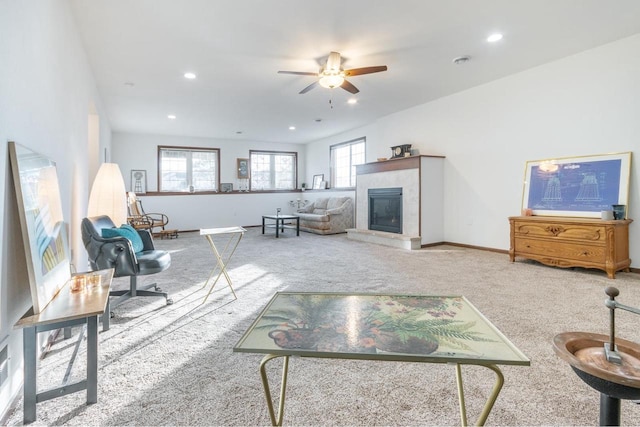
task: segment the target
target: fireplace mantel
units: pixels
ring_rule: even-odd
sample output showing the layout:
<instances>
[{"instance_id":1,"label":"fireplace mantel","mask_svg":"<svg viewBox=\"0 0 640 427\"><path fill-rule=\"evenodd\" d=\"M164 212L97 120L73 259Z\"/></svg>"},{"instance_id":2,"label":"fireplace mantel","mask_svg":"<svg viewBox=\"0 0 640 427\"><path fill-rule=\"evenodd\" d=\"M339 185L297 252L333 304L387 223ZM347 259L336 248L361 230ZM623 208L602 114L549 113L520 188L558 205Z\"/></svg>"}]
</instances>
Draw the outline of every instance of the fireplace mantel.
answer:
<instances>
[{"instance_id":1,"label":"fireplace mantel","mask_svg":"<svg viewBox=\"0 0 640 427\"><path fill-rule=\"evenodd\" d=\"M444 195L443 183L444 163L444 156L418 155L363 164L356 166L356 227L348 237L360 240L365 240L357 237L372 233L368 228L368 189L379 188L401 187L403 196L402 213L403 230L401 235L390 233L375 231L376 236L383 234L393 234L389 239L390 244L396 242L400 239L419 241L418 247L443 242L444 217L442 208Z\"/></svg>"},{"instance_id":2,"label":"fireplace mantel","mask_svg":"<svg viewBox=\"0 0 640 427\"><path fill-rule=\"evenodd\" d=\"M427 158L444 159L444 156L428 155L418 155L416 156L411 156L407 157L374 162L361 164L356 166L356 175L360 175L398 170L420 168L421 158Z\"/></svg>"}]
</instances>

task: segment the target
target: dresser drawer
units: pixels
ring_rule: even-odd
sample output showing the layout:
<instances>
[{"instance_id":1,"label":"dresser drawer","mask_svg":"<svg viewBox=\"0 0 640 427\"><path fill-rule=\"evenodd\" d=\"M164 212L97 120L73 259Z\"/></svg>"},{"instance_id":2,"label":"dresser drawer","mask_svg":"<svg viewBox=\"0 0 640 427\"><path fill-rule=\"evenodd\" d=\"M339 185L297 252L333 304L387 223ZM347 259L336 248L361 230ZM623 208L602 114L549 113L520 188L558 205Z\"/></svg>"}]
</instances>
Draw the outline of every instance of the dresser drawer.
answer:
<instances>
[{"instance_id":1,"label":"dresser drawer","mask_svg":"<svg viewBox=\"0 0 640 427\"><path fill-rule=\"evenodd\" d=\"M571 241L582 241L592 243L599 243L604 244L606 239L605 226L588 226L568 223L562 224L550 222L532 222L516 221L514 231L518 237L534 237L551 239L560 241L564 240Z\"/></svg>"},{"instance_id":2,"label":"dresser drawer","mask_svg":"<svg viewBox=\"0 0 640 427\"><path fill-rule=\"evenodd\" d=\"M515 245L515 251L517 255L529 255L568 259L585 263L605 263L606 247L598 245L587 245L568 243L557 241L550 242L543 240L521 238L516 240Z\"/></svg>"}]
</instances>

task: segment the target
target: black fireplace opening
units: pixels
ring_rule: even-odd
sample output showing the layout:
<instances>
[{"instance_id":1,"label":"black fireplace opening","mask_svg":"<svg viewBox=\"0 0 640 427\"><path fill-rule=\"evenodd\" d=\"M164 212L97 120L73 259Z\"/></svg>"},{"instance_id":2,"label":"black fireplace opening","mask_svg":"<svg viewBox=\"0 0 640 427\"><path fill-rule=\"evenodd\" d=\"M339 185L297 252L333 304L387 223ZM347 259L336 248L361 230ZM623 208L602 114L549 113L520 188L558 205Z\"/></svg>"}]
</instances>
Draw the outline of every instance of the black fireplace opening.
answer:
<instances>
[{"instance_id":1,"label":"black fireplace opening","mask_svg":"<svg viewBox=\"0 0 640 427\"><path fill-rule=\"evenodd\" d=\"M368 190L369 226L369 230L375 230L388 232L402 234L402 188L378 188Z\"/></svg>"}]
</instances>

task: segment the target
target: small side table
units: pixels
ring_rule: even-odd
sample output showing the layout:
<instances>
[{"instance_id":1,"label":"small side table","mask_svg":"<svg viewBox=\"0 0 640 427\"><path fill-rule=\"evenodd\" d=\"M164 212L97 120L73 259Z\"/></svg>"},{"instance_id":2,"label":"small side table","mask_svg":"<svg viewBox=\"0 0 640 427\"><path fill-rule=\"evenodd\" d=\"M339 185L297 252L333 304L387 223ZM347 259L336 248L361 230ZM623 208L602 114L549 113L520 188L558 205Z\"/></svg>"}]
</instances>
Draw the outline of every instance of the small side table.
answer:
<instances>
[{"instance_id":1,"label":"small side table","mask_svg":"<svg viewBox=\"0 0 640 427\"><path fill-rule=\"evenodd\" d=\"M262 215L262 234L265 234L265 220L267 219L275 221L276 238L279 238L279 233L284 231L285 228L296 228L296 236L299 236L299 223L300 217L295 215L290 215L286 214L284 215ZM295 221L296 225L285 225L285 220L291 220ZM274 227L274 225L266 225L266 227Z\"/></svg>"},{"instance_id":2,"label":"small side table","mask_svg":"<svg viewBox=\"0 0 640 427\"><path fill-rule=\"evenodd\" d=\"M51 399L80 391L86 390L86 403L91 404L97 402L98 388L98 329L99 317L103 316L103 330L109 330L109 291L114 269L85 273L81 273L75 276L85 276L85 280L91 276L100 276L99 283L93 286L87 286L82 292L70 292L70 281L65 284L59 292L45 307L39 314L24 315L15 325L13 329L23 329L24 385L23 389L24 399L24 411L23 420L25 424L30 423L36 420L36 404ZM60 387L38 392L37 387L37 334L55 329L66 328L83 324L87 324L87 356L86 379L81 381L69 384L65 381Z\"/></svg>"},{"instance_id":3,"label":"small side table","mask_svg":"<svg viewBox=\"0 0 640 427\"><path fill-rule=\"evenodd\" d=\"M227 272L226 268L246 230L242 227L236 226L233 227L201 229L199 234L204 236L209 243L216 258L216 265L210 274L207 280L203 286L203 288L207 285L219 267L218 274L203 301L204 304L221 276L224 275L227 282L235 299L238 299L232 286L232 282ZM223 250L219 252L214 240L214 236L223 236L222 241L225 241Z\"/></svg>"}]
</instances>

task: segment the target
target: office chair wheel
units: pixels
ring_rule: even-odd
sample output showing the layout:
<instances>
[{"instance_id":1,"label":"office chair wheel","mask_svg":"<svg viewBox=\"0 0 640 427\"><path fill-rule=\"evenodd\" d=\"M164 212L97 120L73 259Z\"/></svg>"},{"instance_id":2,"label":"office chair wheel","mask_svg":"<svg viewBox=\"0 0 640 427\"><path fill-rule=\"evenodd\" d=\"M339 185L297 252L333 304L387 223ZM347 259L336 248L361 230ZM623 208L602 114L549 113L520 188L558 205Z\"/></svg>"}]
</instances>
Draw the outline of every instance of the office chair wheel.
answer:
<instances>
[{"instance_id":1,"label":"office chair wheel","mask_svg":"<svg viewBox=\"0 0 640 427\"><path fill-rule=\"evenodd\" d=\"M166 303L168 305L172 305L174 302L172 298L167 298Z\"/></svg>"},{"instance_id":2,"label":"office chair wheel","mask_svg":"<svg viewBox=\"0 0 640 427\"><path fill-rule=\"evenodd\" d=\"M163 291L162 290L160 287L156 286L154 288L155 291L159 292Z\"/></svg>"},{"instance_id":3,"label":"office chair wheel","mask_svg":"<svg viewBox=\"0 0 640 427\"><path fill-rule=\"evenodd\" d=\"M112 311L110 311L110 318L114 318L115 317L115 313Z\"/></svg>"}]
</instances>

